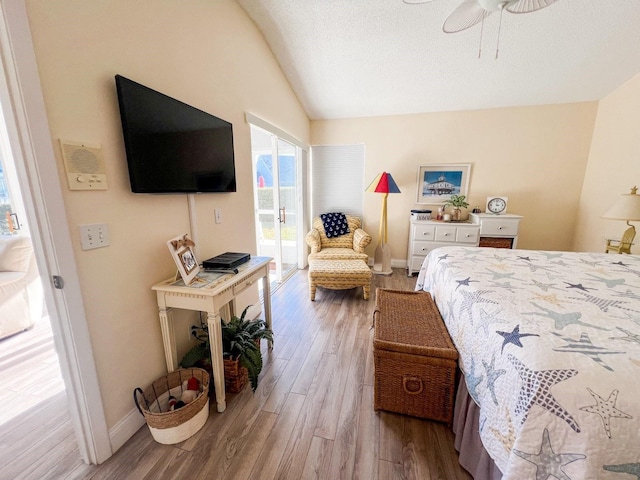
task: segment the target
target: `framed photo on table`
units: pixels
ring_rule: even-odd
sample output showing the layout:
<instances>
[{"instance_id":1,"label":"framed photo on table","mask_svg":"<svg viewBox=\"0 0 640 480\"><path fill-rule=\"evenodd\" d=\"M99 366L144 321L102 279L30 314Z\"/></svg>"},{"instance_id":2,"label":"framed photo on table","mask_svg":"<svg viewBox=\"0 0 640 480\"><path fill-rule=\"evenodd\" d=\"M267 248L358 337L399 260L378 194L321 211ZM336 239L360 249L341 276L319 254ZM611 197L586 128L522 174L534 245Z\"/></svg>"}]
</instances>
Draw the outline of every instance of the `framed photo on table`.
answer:
<instances>
[{"instance_id":1,"label":"framed photo on table","mask_svg":"<svg viewBox=\"0 0 640 480\"><path fill-rule=\"evenodd\" d=\"M419 166L418 171L416 204L442 204L451 198L452 195L463 195L467 196L471 170L471 164L432 164Z\"/></svg>"},{"instance_id":2,"label":"framed photo on table","mask_svg":"<svg viewBox=\"0 0 640 480\"><path fill-rule=\"evenodd\" d=\"M193 249L195 245L193 241L189 239L187 233L174 238L168 241L167 245L170 251L185 285L189 285L200 271L200 267L195 256Z\"/></svg>"}]
</instances>

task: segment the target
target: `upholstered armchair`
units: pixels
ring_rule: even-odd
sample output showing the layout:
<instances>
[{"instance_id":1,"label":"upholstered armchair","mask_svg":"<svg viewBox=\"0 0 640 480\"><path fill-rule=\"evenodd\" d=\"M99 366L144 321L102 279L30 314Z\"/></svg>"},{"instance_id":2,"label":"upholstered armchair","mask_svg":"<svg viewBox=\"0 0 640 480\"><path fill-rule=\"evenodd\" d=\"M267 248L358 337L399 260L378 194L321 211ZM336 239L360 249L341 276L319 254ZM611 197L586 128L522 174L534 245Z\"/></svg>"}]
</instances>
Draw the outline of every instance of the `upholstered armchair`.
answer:
<instances>
[{"instance_id":1,"label":"upholstered armchair","mask_svg":"<svg viewBox=\"0 0 640 480\"><path fill-rule=\"evenodd\" d=\"M315 259L340 260L362 260L368 263L368 256L364 251L365 247L371 242L372 237L361 228L361 222L359 218L351 215L345 215L349 229L349 233L335 237L327 238L321 217L316 217L313 219L312 228L306 236L306 241L311 249L308 260Z\"/></svg>"},{"instance_id":2,"label":"upholstered armchair","mask_svg":"<svg viewBox=\"0 0 640 480\"><path fill-rule=\"evenodd\" d=\"M29 238L22 236L10 236L0 235L0 339L31 327L42 313L42 293L32 246Z\"/></svg>"}]
</instances>

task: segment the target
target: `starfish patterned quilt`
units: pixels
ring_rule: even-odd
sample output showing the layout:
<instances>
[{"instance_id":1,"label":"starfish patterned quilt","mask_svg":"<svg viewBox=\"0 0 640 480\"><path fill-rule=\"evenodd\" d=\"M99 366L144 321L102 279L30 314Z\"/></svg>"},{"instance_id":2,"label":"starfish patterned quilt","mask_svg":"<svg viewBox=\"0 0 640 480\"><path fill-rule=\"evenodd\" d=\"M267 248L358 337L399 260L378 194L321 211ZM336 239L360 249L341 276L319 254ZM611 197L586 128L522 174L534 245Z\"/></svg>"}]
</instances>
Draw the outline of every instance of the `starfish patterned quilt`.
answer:
<instances>
[{"instance_id":1,"label":"starfish patterned quilt","mask_svg":"<svg viewBox=\"0 0 640 480\"><path fill-rule=\"evenodd\" d=\"M503 479L618 480L640 479L640 256L587 253L553 252L464 247L444 247L433 251L426 257L415 288L431 292L460 355L460 363L470 395L480 408L480 434L484 447L503 473Z\"/></svg>"}]
</instances>

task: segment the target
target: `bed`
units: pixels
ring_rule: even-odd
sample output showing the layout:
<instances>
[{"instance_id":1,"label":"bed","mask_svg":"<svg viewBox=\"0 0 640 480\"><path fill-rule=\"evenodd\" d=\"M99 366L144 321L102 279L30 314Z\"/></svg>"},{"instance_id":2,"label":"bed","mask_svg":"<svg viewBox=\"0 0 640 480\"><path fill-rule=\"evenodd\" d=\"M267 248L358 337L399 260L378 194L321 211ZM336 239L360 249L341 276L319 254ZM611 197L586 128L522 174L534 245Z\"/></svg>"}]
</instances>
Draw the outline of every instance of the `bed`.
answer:
<instances>
[{"instance_id":1,"label":"bed","mask_svg":"<svg viewBox=\"0 0 640 480\"><path fill-rule=\"evenodd\" d=\"M460 367L463 373L454 422L455 435L479 436L487 461L471 458L472 467L467 468L463 460L471 455L460 450L461 463L478 478L583 480L587 479L622 480L640 477L640 256L515 250L450 246L434 250L426 257L415 288L431 292L460 355Z\"/></svg>"}]
</instances>

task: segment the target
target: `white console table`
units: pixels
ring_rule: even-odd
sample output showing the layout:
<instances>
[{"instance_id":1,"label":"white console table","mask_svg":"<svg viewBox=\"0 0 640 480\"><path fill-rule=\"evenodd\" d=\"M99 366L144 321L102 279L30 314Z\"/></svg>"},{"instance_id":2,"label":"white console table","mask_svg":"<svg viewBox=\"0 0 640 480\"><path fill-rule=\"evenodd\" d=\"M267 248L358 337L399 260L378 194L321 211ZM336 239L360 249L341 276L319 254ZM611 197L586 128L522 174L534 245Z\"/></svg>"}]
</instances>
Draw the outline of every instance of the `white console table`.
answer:
<instances>
[{"instance_id":1,"label":"white console table","mask_svg":"<svg viewBox=\"0 0 640 480\"><path fill-rule=\"evenodd\" d=\"M178 365L172 308L178 308L206 312L212 360L213 378L218 412L223 412L226 408L221 326L220 309L228 305L230 309L230 315L235 315L236 308L235 303L236 296L262 278L265 322L268 328L272 326L271 313L269 275L269 264L272 259L268 257L252 257L250 261L238 267L238 274L227 274L202 287L175 285L176 281L173 277L151 287L156 292L167 367L169 372L174 371Z\"/></svg>"}]
</instances>

